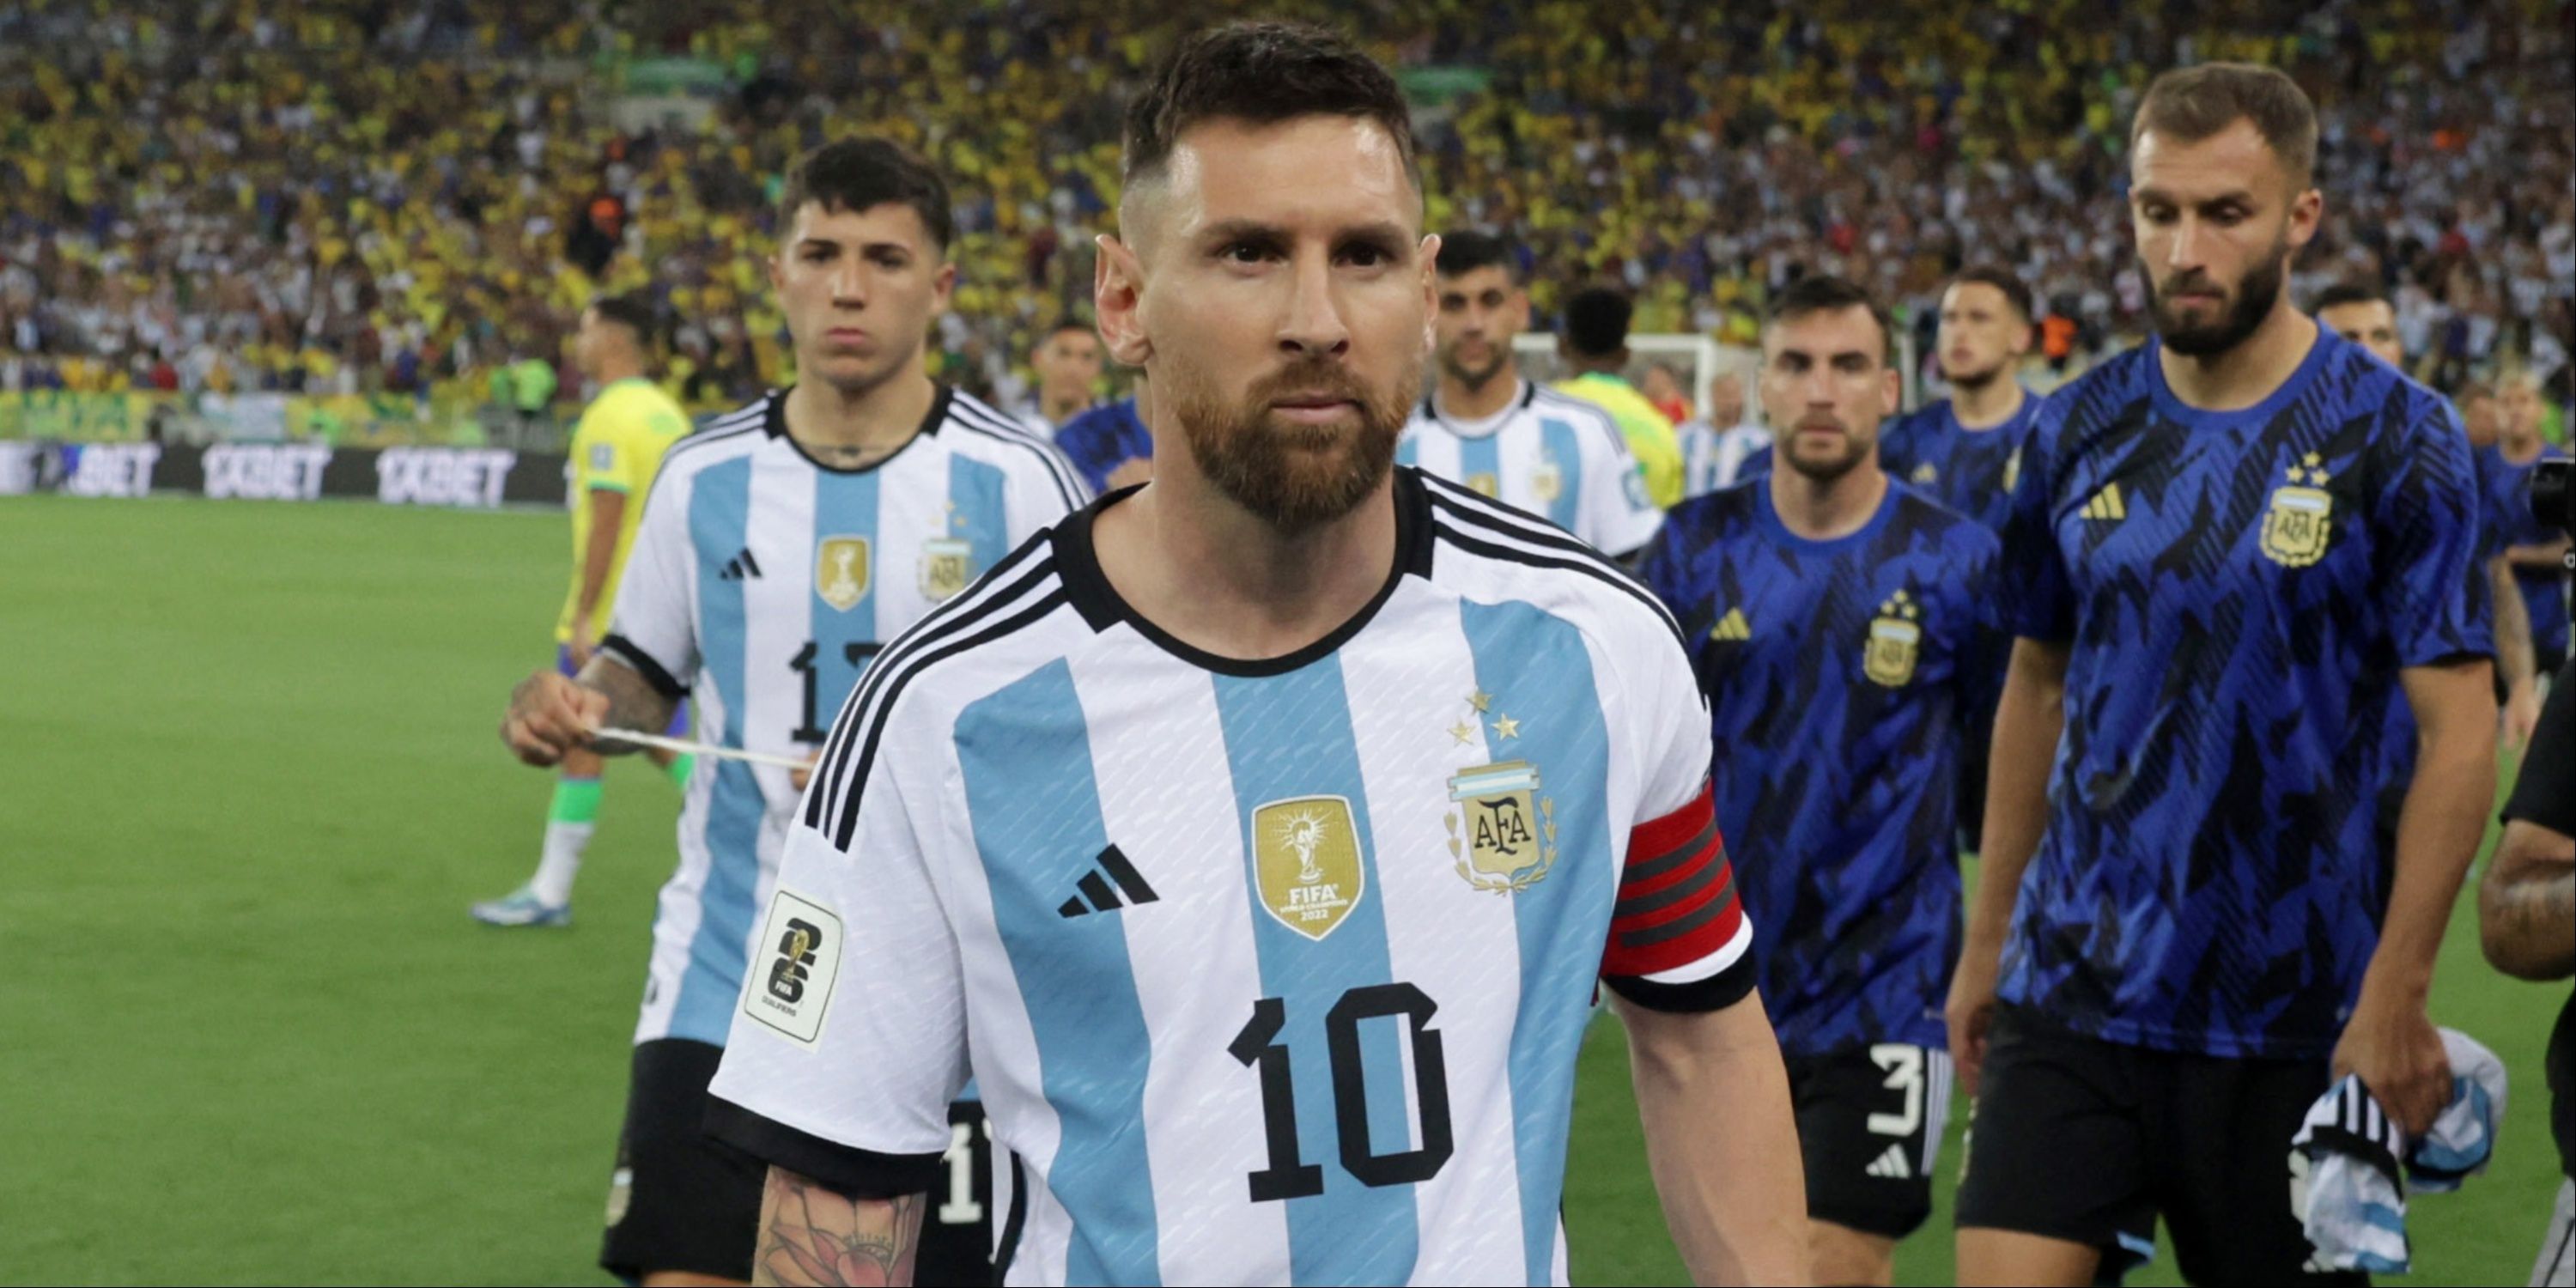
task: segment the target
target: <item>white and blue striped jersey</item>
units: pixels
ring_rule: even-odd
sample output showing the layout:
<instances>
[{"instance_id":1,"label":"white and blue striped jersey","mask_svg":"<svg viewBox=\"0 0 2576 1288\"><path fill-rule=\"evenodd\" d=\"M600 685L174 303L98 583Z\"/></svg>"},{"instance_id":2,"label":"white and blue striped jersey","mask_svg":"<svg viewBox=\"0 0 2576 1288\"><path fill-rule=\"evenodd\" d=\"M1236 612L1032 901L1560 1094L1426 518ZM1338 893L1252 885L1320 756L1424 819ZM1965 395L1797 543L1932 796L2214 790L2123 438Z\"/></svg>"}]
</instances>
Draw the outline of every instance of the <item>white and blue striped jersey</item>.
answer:
<instances>
[{"instance_id":1,"label":"white and blue striped jersey","mask_svg":"<svg viewBox=\"0 0 2576 1288\"><path fill-rule=\"evenodd\" d=\"M1024 1160L1028 1203L1007 1283L1565 1283L1559 1207L1578 1053L1598 978L1640 1005L1699 1011L1733 1004L1750 990L1749 936L1711 811L1709 719L1670 615L1604 557L1549 524L1409 468L1396 470L1396 562L1379 597L1334 634L1291 656L1251 663L1212 656L1173 639L1125 605L1099 570L1088 509L1026 547L891 646L842 715L800 808L710 1109L710 1130L762 1159L855 1195L929 1191L951 1135L945 1108L972 1068L999 1144Z\"/></svg>"},{"instance_id":2,"label":"white and blue striped jersey","mask_svg":"<svg viewBox=\"0 0 2576 1288\"><path fill-rule=\"evenodd\" d=\"M1084 503L1083 485L1056 451L970 396L943 388L916 437L890 457L861 471L826 467L806 455L786 433L784 391L768 395L671 448L650 490L605 649L669 696L693 693L703 736L724 746L802 758L818 751L835 713L888 639L967 586L1032 534ZM636 1038L723 1042L796 795L785 769L701 757L687 787L678 829L679 866L660 894L648 982Z\"/></svg>"},{"instance_id":3,"label":"white and blue striped jersey","mask_svg":"<svg viewBox=\"0 0 2576 1288\"><path fill-rule=\"evenodd\" d=\"M1519 394L1505 410L1481 422L1461 421L1438 410L1435 391L1417 408L1399 440L1397 460L1516 507L1535 512L1601 550L1622 557L1641 549L1656 533L1663 515L1649 500L1638 465L1615 421L1596 404L1523 380Z\"/></svg>"}]
</instances>

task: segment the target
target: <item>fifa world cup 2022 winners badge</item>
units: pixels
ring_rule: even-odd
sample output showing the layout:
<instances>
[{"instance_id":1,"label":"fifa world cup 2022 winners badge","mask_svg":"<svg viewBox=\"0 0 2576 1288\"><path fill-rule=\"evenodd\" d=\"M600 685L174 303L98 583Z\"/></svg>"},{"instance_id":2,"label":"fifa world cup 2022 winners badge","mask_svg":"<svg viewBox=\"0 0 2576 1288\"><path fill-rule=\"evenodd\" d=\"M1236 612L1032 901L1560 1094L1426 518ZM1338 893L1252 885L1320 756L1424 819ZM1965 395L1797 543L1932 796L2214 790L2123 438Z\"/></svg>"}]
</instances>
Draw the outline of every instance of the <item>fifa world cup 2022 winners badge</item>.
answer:
<instances>
[{"instance_id":1,"label":"fifa world cup 2022 winners badge","mask_svg":"<svg viewBox=\"0 0 2576 1288\"><path fill-rule=\"evenodd\" d=\"M2306 567L2317 563L2325 554L2332 533L2332 495L2323 488L2330 479L2317 453L2311 452L2287 470L2288 483L2274 488L2260 533L2260 550L2266 557L2285 567Z\"/></svg>"},{"instance_id":2,"label":"fifa world cup 2022 winners badge","mask_svg":"<svg viewBox=\"0 0 2576 1288\"><path fill-rule=\"evenodd\" d=\"M1546 877L1557 858L1557 832L1552 799L1540 794L1541 780L1537 768L1526 761L1512 760L1467 768L1446 780L1453 809L1444 815L1448 847L1459 875L1477 889L1497 893L1518 892Z\"/></svg>"}]
</instances>

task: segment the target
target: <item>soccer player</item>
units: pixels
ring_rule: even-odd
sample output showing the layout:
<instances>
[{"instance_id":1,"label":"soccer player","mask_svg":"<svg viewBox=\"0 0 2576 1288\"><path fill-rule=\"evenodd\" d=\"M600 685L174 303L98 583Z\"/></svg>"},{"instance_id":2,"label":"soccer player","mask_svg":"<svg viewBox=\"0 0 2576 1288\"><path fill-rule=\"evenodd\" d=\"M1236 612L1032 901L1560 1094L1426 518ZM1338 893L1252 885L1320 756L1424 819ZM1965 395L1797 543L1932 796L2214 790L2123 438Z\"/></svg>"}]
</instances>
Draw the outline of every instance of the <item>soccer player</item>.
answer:
<instances>
[{"instance_id":1,"label":"soccer player","mask_svg":"<svg viewBox=\"0 0 2576 1288\"><path fill-rule=\"evenodd\" d=\"M1147 481L1152 475L1152 440L1143 417L1150 405L1150 388L1146 373L1136 373L1130 398L1097 406L1069 420L1055 435L1054 444L1070 461L1092 491L1101 494Z\"/></svg>"},{"instance_id":2,"label":"soccer player","mask_svg":"<svg viewBox=\"0 0 2576 1288\"><path fill-rule=\"evenodd\" d=\"M1889 1284L1895 1245L1931 1213L1933 1163L1946 1120L1951 1076L1940 1009L1959 948L1960 879L1952 839L1963 726L1984 712L2001 672L1992 585L2001 546L1994 533L1890 477L1878 463L1878 428L1901 396L1885 316L1863 289L1836 277L1808 275L1771 300L1758 385L1785 465L1766 477L1682 503L1650 547L1640 573L1681 619L1726 757L1715 811L1731 831L1763 996L1785 1056L1804 1161L1812 1283Z\"/></svg>"},{"instance_id":3,"label":"soccer player","mask_svg":"<svg viewBox=\"0 0 2576 1288\"><path fill-rule=\"evenodd\" d=\"M1632 558L1662 522L1617 425L1600 406L1522 379L1511 342L1528 324L1528 300L1514 274L1510 246L1493 235L1468 230L1442 238L1437 265L1436 382L1408 424L1398 446L1397 460L1540 515L1614 557Z\"/></svg>"},{"instance_id":4,"label":"soccer player","mask_svg":"<svg viewBox=\"0 0 2576 1288\"><path fill-rule=\"evenodd\" d=\"M1709 416L1675 427L1685 462L1685 497L1697 496L1742 482L1746 463L1758 453L1767 461L1772 438L1768 428L1749 415L1741 375L1728 370L1712 380Z\"/></svg>"},{"instance_id":5,"label":"soccer player","mask_svg":"<svg viewBox=\"0 0 2576 1288\"><path fill-rule=\"evenodd\" d=\"M1091 326L1068 321L1055 326L1032 352L1031 362L1039 384L1034 403L1019 418L1028 429L1052 441L1058 431L1076 417L1097 405L1096 386L1102 373L1102 357L1099 339Z\"/></svg>"},{"instance_id":6,"label":"soccer player","mask_svg":"<svg viewBox=\"0 0 2576 1288\"><path fill-rule=\"evenodd\" d=\"M2000 534L2004 527L2023 444L2041 401L2014 377L2030 345L2032 328L2029 290L2016 275L1998 267L1977 266L1959 273L1941 295L1936 345L1951 397L1926 405L1889 423L1879 443L1883 467L1927 496Z\"/></svg>"},{"instance_id":7,"label":"soccer player","mask_svg":"<svg viewBox=\"0 0 2576 1288\"><path fill-rule=\"evenodd\" d=\"M1627 295L1607 286L1579 290L1565 305L1564 330L1558 335L1558 357L1575 375L1558 382L1555 388L1603 407L1620 427L1639 466L1651 501L1661 509L1678 503L1683 493L1683 460L1673 424L1623 377L1632 357L1626 343L1633 307Z\"/></svg>"},{"instance_id":8,"label":"soccer player","mask_svg":"<svg viewBox=\"0 0 2576 1288\"><path fill-rule=\"evenodd\" d=\"M2503 381L2501 435L2496 447L2505 470L2495 501L2509 542L2505 555L2529 621L2536 669L2542 674L2555 673L2567 655L2570 635L2565 557L2571 545L2568 535L2537 523L2529 501L2532 477L2541 461L2567 458L2568 452L2547 442L2540 433L2544 407L2537 374L2525 370L2508 374ZM2511 629L2505 613L2498 613L2498 631Z\"/></svg>"},{"instance_id":9,"label":"soccer player","mask_svg":"<svg viewBox=\"0 0 2576 1288\"><path fill-rule=\"evenodd\" d=\"M2477 503L2467 444L2441 400L2292 308L2282 289L2291 256L2315 234L2323 199L2312 186L2317 117L2295 82L2273 69L2215 62L2158 77L2132 122L2130 217L2152 293L2156 339L2097 367L2046 401L2027 446L2004 542L2014 650L1996 723L1983 864L1947 1011L1951 1049L1977 1107L1958 1207L1959 1281L2083 1284L2125 1219L2160 1212L2192 1282L2304 1282L2310 1250L2286 1196L2288 1139L2336 1074L2354 1072L2408 1132L2427 1129L2451 1088L2448 1060L2424 1007L2438 945L2495 786L2487 583L2475 575Z\"/></svg>"},{"instance_id":10,"label":"soccer player","mask_svg":"<svg viewBox=\"0 0 2576 1288\"><path fill-rule=\"evenodd\" d=\"M557 670L566 677L580 673L605 633L652 481L667 449L689 432L686 414L651 379L648 357L654 320L649 306L631 297L602 298L583 312L575 338L575 364L600 390L578 421L571 443L573 573L571 586L556 626ZM569 899L602 799L602 759L588 748L575 748L561 758L537 868L529 881L507 896L474 904L469 911L477 921L501 927L569 925ZM668 752L654 751L648 755L685 787L691 766ZM687 715L677 705L662 732L684 732Z\"/></svg>"},{"instance_id":11,"label":"soccer player","mask_svg":"<svg viewBox=\"0 0 2576 1288\"><path fill-rule=\"evenodd\" d=\"M1094 294L1112 358L1154 371L1155 480L1064 523L892 645L842 716L793 829L757 965L714 1089L719 1135L771 1164L759 1264L783 1283L858 1273L903 1283L947 1129L942 1106L972 1066L1000 1137L1032 1174L1011 1283L1564 1283L1561 1195L1576 1061L1597 978L1605 977L1627 1021L1653 1168L1683 1257L1700 1281L1789 1280L1801 1272L1796 1140L1710 803L1708 722L1668 614L1602 556L1543 521L1391 461L1430 347L1437 239L1424 236L1405 100L1389 74L1337 35L1263 22L1190 35L1129 105L1119 236L1104 239Z\"/></svg>"},{"instance_id":12,"label":"soccer player","mask_svg":"<svg viewBox=\"0 0 2576 1288\"><path fill-rule=\"evenodd\" d=\"M951 295L951 206L945 182L922 160L892 143L859 138L824 145L795 164L781 195L781 240L768 269L794 344L799 383L726 416L670 454L652 493L612 632L577 681L541 671L517 687L502 734L523 760L547 765L592 742L600 727L657 729L691 692L708 735L723 746L788 756L816 754L833 713L892 635L963 590L1023 540L1083 502L1079 482L1053 450L1004 415L924 375L925 331ZM702 1132L707 1097L803 774L728 758L695 776L679 824L680 865L661 893L601 1264L628 1280L672 1273L749 1279L762 1166ZM924 1252L943 1282L990 1276L990 1218L975 1184ZM950 1166L989 1171L974 1108L942 1106L942 1151L956 1121L969 1143Z\"/></svg>"},{"instance_id":13,"label":"soccer player","mask_svg":"<svg viewBox=\"0 0 2576 1288\"><path fill-rule=\"evenodd\" d=\"M2535 654L2539 623L2533 620L2508 549L2527 528L2528 506L2518 485L2528 474L2518 474L2498 449L2498 416L2469 414L2468 404L2483 388L2464 391L2461 417L2471 449L2480 492L2480 557L2493 589L2496 662L2504 741L2511 748L2527 742L2539 713L2538 677L2548 669L2540 665ZM2319 323L2403 372L2407 368L2392 305L2383 292L2367 285L2341 284L2319 293L2312 310Z\"/></svg>"}]
</instances>

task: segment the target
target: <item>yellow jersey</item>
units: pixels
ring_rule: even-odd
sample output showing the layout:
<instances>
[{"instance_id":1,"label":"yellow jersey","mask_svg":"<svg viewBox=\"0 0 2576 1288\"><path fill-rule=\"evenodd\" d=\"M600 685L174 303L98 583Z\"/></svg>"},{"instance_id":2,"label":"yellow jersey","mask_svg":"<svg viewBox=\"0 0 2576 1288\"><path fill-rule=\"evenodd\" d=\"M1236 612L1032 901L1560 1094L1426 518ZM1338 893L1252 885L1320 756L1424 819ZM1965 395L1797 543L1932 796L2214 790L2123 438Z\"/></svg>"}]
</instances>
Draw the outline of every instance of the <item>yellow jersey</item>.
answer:
<instances>
[{"instance_id":1,"label":"yellow jersey","mask_svg":"<svg viewBox=\"0 0 2576 1288\"><path fill-rule=\"evenodd\" d=\"M1648 496L1658 508L1669 509L1680 502L1684 489L1683 460L1675 427L1655 406L1618 376L1595 372L1556 382L1553 388L1603 407L1619 426L1638 465Z\"/></svg>"},{"instance_id":2,"label":"yellow jersey","mask_svg":"<svg viewBox=\"0 0 2576 1288\"><path fill-rule=\"evenodd\" d=\"M590 623L590 645L607 633L620 578L641 520L645 500L664 453L689 431L689 422L677 403L651 381L638 377L618 381L603 389L584 411L571 441L573 563L570 588L555 631L557 643L571 644L580 599L586 554L594 520L593 495L602 491L621 493L625 498L610 567Z\"/></svg>"}]
</instances>

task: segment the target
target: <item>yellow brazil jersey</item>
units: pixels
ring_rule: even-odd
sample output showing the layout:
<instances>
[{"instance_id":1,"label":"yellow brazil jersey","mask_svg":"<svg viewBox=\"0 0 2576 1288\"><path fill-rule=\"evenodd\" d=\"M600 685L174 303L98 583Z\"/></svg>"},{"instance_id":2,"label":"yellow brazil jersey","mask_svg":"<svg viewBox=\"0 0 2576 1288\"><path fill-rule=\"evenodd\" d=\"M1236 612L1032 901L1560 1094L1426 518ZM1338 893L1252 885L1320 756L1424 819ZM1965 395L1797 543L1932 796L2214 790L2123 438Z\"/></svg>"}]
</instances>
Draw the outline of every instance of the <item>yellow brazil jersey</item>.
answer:
<instances>
[{"instance_id":1,"label":"yellow brazil jersey","mask_svg":"<svg viewBox=\"0 0 2576 1288\"><path fill-rule=\"evenodd\" d=\"M608 575L589 623L591 644L607 632L620 578L638 528L646 496L665 451L687 433L690 425L680 407L648 379L630 378L612 383L591 402L577 425L571 444L573 564L570 589L556 628L557 643L571 643L594 516L593 495L600 491L617 492L625 497Z\"/></svg>"},{"instance_id":2,"label":"yellow brazil jersey","mask_svg":"<svg viewBox=\"0 0 2576 1288\"><path fill-rule=\"evenodd\" d=\"M1649 497L1658 508L1669 509L1683 499L1683 459L1674 425L1621 377L1600 373L1588 373L1555 383L1554 388L1603 407L1618 424L1638 465Z\"/></svg>"}]
</instances>

